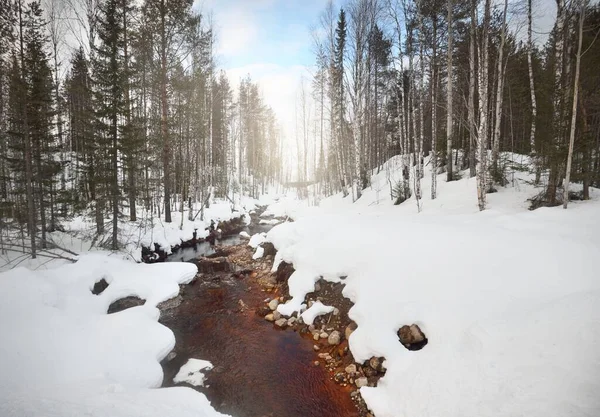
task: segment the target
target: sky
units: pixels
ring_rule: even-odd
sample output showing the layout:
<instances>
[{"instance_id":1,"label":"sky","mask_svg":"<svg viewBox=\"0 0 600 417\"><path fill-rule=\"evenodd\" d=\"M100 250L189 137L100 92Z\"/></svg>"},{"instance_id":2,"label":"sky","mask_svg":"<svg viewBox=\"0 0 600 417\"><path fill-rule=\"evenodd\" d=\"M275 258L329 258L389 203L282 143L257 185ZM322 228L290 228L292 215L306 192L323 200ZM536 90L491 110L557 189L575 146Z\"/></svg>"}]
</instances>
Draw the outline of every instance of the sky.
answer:
<instances>
[{"instance_id":1,"label":"sky","mask_svg":"<svg viewBox=\"0 0 600 417\"><path fill-rule=\"evenodd\" d=\"M310 80L310 68L314 62L311 29L317 22L328 0L196 0L195 8L202 11L204 16L211 16L216 29L216 53L218 66L226 71L233 87L237 87L239 80L249 74L260 86L265 102L272 107L276 114L287 140L293 140L295 128L295 104L302 76L308 84ZM543 43L554 21L556 12L555 0L534 0L534 30L538 43ZM521 36L526 36L524 23L525 19L515 19L510 25L514 28L520 27ZM502 0L493 0L494 4ZM512 3L516 0L508 0Z\"/></svg>"},{"instance_id":2,"label":"sky","mask_svg":"<svg viewBox=\"0 0 600 417\"><path fill-rule=\"evenodd\" d=\"M314 62L311 31L310 27L316 23L321 12L325 7L327 0L200 0L194 7L201 9L205 15L212 13L217 35L216 50L218 66L226 71L233 86L237 86L240 79L249 74L254 81L259 83L265 102L273 108L284 131L288 137L293 134L295 123L294 110L296 95L302 75L308 81L310 74L308 69Z\"/></svg>"}]
</instances>

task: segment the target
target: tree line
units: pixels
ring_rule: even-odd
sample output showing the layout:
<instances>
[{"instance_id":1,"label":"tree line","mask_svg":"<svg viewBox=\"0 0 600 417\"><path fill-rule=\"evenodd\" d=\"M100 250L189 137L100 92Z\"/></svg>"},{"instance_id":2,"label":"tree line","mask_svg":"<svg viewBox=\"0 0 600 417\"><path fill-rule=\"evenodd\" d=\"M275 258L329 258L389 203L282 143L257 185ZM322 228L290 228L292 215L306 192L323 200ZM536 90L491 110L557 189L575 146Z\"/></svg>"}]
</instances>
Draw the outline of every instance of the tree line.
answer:
<instances>
[{"instance_id":1,"label":"tree line","mask_svg":"<svg viewBox=\"0 0 600 417\"><path fill-rule=\"evenodd\" d=\"M94 220L98 238L106 237L105 246L118 250L119 221L136 221L141 212L172 222L174 208L182 211L188 206L190 220L203 215L211 197L229 198L233 204L242 192L256 196L281 175L281 150L278 125L273 112L264 102L257 84L247 77L241 81L239 91L234 92L225 73L216 67L214 49L215 35L211 22L192 8L192 0L49 0L43 6L40 0L0 0L0 196L2 216L1 231L4 238L19 235L34 257L38 249L49 245L48 233L61 228L61 222L79 213ZM76 46L67 45L66 39L75 39Z\"/></svg>"},{"instance_id":2,"label":"tree line","mask_svg":"<svg viewBox=\"0 0 600 417\"><path fill-rule=\"evenodd\" d=\"M328 193L341 191L357 200L369 182L369 171L381 169L383 162L394 155L399 155L401 180L392 187L398 204L414 195L418 202L424 195L421 184L424 174L424 157L428 155L432 170L430 198L437 197L437 175L445 172L447 181L457 180L462 170L469 169L469 176L477 178L478 205L482 211L486 206L486 195L507 184L508 169L518 169L502 156L506 151L530 155L536 183L542 192L532 200L532 206L567 204L569 198L589 199L589 186L600 186L600 75L596 69L600 63L600 7L585 0L557 1L556 21L545 45L537 45L534 41L532 0L510 3L506 0L493 7L491 0L351 0L339 8L329 1L314 30L315 67L312 87L315 106L315 134L319 149L315 152L314 175ZM569 193L570 181L583 184L582 194ZM521 26L509 25L509 20L525 22Z\"/></svg>"}]
</instances>

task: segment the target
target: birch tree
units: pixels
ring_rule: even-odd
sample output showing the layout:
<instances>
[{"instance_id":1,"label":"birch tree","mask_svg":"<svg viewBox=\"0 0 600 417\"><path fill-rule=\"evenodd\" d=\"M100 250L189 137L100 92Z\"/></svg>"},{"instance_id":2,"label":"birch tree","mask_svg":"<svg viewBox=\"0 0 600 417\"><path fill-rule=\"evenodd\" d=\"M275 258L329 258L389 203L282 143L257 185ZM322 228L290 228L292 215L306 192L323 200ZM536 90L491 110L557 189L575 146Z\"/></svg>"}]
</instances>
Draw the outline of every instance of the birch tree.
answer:
<instances>
[{"instance_id":1,"label":"birch tree","mask_svg":"<svg viewBox=\"0 0 600 417\"><path fill-rule=\"evenodd\" d=\"M476 173L477 179L477 183L478 205L480 210L484 210L486 206L487 149L488 133L488 99L489 39L490 17L491 0L485 0L483 26L481 40L481 46L479 49L479 74L478 81L479 103L479 123L477 137L477 158L478 160Z\"/></svg>"},{"instance_id":2,"label":"birch tree","mask_svg":"<svg viewBox=\"0 0 600 417\"><path fill-rule=\"evenodd\" d=\"M452 156L453 140L453 88L453 27L453 4L452 0L447 0L448 30L447 64L447 120L446 127L447 149L446 153L447 161L447 181L449 182L453 180L453 154Z\"/></svg>"}]
</instances>

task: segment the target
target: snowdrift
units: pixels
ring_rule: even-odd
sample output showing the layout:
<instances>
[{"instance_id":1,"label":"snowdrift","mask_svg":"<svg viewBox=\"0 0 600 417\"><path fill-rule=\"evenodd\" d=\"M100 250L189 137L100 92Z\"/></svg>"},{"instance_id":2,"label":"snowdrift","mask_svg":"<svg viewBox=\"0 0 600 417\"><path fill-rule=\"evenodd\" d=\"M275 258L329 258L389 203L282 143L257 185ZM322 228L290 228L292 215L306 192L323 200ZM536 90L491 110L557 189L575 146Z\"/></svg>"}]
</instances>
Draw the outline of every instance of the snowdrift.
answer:
<instances>
[{"instance_id":1,"label":"snowdrift","mask_svg":"<svg viewBox=\"0 0 600 417\"><path fill-rule=\"evenodd\" d=\"M110 417L153 416L189 416L214 417L223 415L213 410L205 396L187 388L149 389L161 386L163 375L159 362L173 349L175 338L171 331L157 322L159 314L156 304L178 295L179 284L189 282L197 272L196 266L188 263L147 265L133 263L106 254L96 253L82 256L77 263L41 271L31 271L21 267L0 274L0 328L3 342L0 346L0 415L4 417L43 416L76 416L89 415ZM147 300L144 305L108 315L106 311L113 301L131 295ZM102 277L110 284L100 295L93 295L91 289Z\"/></svg>"},{"instance_id":2,"label":"snowdrift","mask_svg":"<svg viewBox=\"0 0 600 417\"><path fill-rule=\"evenodd\" d=\"M568 210L549 208L527 211L527 199L536 193L524 172L509 172L512 184L489 196L488 210L478 212L475 178L446 183L441 174L438 178L438 199L429 198L430 171L425 174L419 214L414 197L396 207L389 196L389 184L399 178L394 158L372 180L372 185L355 204L339 195L324 200L319 209L298 211L294 222L276 226L266 236L279 251L276 259L294 263L295 272L288 281L292 300L277 309L286 316L304 308L304 298L321 276L330 281L346 283L343 294L355 303L349 314L359 327L349 338L350 349L358 363L375 356L384 356L387 372L376 387L362 387L361 394L377 417L422 416L506 416L551 417L600 415L600 282L596 259L600 251L600 191L592 190L593 201L571 203ZM396 333L402 325L417 323L430 341L421 351L409 351L402 346Z\"/></svg>"}]
</instances>

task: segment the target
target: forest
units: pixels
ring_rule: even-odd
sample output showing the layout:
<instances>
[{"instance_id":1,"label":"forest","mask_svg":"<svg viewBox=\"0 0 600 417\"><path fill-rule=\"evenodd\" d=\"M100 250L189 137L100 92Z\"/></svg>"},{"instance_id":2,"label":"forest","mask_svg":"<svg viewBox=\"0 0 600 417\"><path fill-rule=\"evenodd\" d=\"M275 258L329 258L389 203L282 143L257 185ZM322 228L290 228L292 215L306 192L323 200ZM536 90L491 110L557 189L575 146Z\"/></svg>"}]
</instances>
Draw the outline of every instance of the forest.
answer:
<instances>
[{"instance_id":1,"label":"forest","mask_svg":"<svg viewBox=\"0 0 600 417\"><path fill-rule=\"evenodd\" d=\"M491 0L354 0L339 6L330 1L312 26L314 65L308 68L310 82L300 84L296 106L295 146L287 146L275 110L266 104L259 85L247 75L234 90L224 71L218 68L214 44L217 37L212 20L198 11L190 0L147 0L138 4L128 0L47 0L43 1L2 0L0 60L0 184L3 237L19 236L35 257L36 248L48 245L47 235L76 213L95 220L97 236L111 235L102 244L117 250L119 221L135 221L141 210L170 223L173 210L196 206L199 213L216 197L232 201L243 195L257 197L272 185L292 180L318 184L314 193L324 197L341 191L355 202L369 185L371 173L379 171L391 156L400 155L402 180L390 184L390 195L398 204L411 197L436 199L438 174L453 182L465 174L476 178L479 210L486 208L486 195L509 183L509 170L534 170L539 193L531 202L531 208L567 204L570 198L589 199L589 187L600 184L600 52L600 8L584 0L558 1L555 25L544 44L535 43L532 23L536 10L531 1L492 4ZM507 152L530 156L532 163L518 168L504 158ZM425 163L431 164L431 190L421 188ZM582 183L582 192L568 192L571 182ZM295 167L284 165L292 151Z\"/></svg>"}]
</instances>

